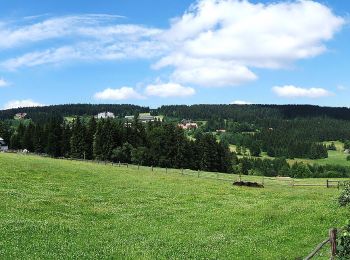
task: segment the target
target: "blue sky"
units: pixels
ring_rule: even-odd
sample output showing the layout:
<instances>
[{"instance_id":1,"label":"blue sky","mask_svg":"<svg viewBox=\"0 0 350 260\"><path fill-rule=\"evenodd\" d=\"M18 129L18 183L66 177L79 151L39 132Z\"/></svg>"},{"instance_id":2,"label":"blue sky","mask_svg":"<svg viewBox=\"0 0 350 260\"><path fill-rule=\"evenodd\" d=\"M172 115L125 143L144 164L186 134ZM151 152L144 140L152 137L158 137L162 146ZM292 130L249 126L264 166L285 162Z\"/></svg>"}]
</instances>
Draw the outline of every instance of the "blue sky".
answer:
<instances>
[{"instance_id":1,"label":"blue sky","mask_svg":"<svg viewBox=\"0 0 350 260\"><path fill-rule=\"evenodd\" d=\"M169 0L99 0L70 1L62 0L13 0L0 2L0 108L33 105L73 103L130 103L156 107L163 104L230 103L244 103L313 104L335 106L349 106L350 82L348 70L350 63L350 31L349 22L350 2L341 0L323 1L277 1L201 0L197 1L181 0L177 1Z\"/></svg>"}]
</instances>

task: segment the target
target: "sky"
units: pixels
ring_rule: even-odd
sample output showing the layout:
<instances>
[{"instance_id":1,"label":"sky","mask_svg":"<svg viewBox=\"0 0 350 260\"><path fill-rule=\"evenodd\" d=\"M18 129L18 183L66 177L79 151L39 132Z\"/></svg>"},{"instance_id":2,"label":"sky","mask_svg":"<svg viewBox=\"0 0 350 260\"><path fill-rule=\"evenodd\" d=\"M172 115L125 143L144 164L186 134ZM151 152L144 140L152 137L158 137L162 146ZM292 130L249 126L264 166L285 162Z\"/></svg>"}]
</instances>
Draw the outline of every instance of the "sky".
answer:
<instances>
[{"instance_id":1,"label":"sky","mask_svg":"<svg viewBox=\"0 0 350 260\"><path fill-rule=\"evenodd\" d=\"M0 2L0 109L19 107L74 103L137 104L153 108L169 104L315 104L323 106L350 106L350 77L348 72L350 65L350 27L349 23L350 2L342 0L291 0L287 1L247 0L101 0L12 0Z\"/></svg>"}]
</instances>

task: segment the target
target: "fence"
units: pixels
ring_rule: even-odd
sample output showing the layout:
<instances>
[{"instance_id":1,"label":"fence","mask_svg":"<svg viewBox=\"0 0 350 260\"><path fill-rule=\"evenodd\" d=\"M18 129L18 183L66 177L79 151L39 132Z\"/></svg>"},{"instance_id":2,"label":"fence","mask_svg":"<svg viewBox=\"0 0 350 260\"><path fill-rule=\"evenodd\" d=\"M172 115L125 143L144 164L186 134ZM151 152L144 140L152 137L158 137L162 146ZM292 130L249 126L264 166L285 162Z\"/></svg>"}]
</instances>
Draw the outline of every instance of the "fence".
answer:
<instances>
[{"instance_id":1,"label":"fence","mask_svg":"<svg viewBox=\"0 0 350 260\"><path fill-rule=\"evenodd\" d=\"M344 186L347 181L341 180L329 180L327 179L324 184L322 182L321 184L317 183L297 183L293 182L292 186L295 187L301 186L308 187L306 186L313 187L311 186L318 187L324 187L328 188L337 187L338 189L342 186Z\"/></svg>"},{"instance_id":2,"label":"fence","mask_svg":"<svg viewBox=\"0 0 350 260\"><path fill-rule=\"evenodd\" d=\"M299 187L327 187L327 188L343 186L346 181L342 180L322 180L322 183L304 183L304 179L298 179L298 180L288 177L268 177L264 176L242 175L214 172L209 172L198 170L183 169L165 168L150 166L146 166L131 164L126 163L105 161L92 160L69 158L62 157L58 158L52 158L55 159L75 161L88 162L99 164L110 165L120 167L132 168L138 170L142 169L146 170L150 170L153 172L158 172L173 173L195 177L200 178L209 179L213 179L226 182L245 181L256 182L262 184L263 186L272 185L284 186ZM33 155L43 157L50 157L46 154L22 153L19 151L9 151L9 153L19 153L27 155Z\"/></svg>"},{"instance_id":3,"label":"fence","mask_svg":"<svg viewBox=\"0 0 350 260\"><path fill-rule=\"evenodd\" d=\"M337 229L333 228L329 230L329 237L318 245L317 246L308 256L303 259L305 260L309 260L315 257L322 249L325 245L329 243L330 245L330 251L331 259L335 259L337 252L337 242L336 244L337 236Z\"/></svg>"}]
</instances>

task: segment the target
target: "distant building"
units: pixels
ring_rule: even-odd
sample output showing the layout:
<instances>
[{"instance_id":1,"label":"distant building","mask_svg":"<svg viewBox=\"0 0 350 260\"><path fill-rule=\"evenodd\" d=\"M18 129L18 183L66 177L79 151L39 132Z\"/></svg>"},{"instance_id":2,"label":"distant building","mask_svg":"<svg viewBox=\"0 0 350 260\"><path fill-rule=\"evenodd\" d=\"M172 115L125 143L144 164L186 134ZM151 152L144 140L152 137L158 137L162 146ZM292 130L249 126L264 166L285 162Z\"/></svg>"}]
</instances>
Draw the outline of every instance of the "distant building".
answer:
<instances>
[{"instance_id":1,"label":"distant building","mask_svg":"<svg viewBox=\"0 0 350 260\"><path fill-rule=\"evenodd\" d=\"M95 117L99 119L114 118L115 118L115 117L114 113L110 112L104 112L100 113L96 116Z\"/></svg>"},{"instance_id":2,"label":"distant building","mask_svg":"<svg viewBox=\"0 0 350 260\"><path fill-rule=\"evenodd\" d=\"M141 114L138 116L138 120L144 123L151 122L155 121L155 117L150 115L150 113L144 113L146 114ZM135 117L133 116L125 116L125 119L130 120L134 120Z\"/></svg>"},{"instance_id":3,"label":"distant building","mask_svg":"<svg viewBox=\"0 0 350 260\"><path fill-rule=\"evenodd\" d=\"M193 123L189 121L185 120L183 120L179 125L178 123L178 127L179 127L185 130L197 129L198 128L198 124L197 123Z\"/></svg>"},{"instance_id":4,"label":"distant building","mask_svg":"<svg viewBox=\"0 0 350 260\"><path fill-rule=\"evenodd\" d=\"M15 119L24 119L27 115L27 113L18 113L15 115Z\"/></svg>"},{"instance_id":5,"label":"distant building","mask_svg":"<svg viewBox=\"0 0 350 260\"><path fill-rule=\"evenodd\" d=\"M7 151L8 149L8 147L4 140L0 137L0 151Z\"/></svg>"}]
</instances>

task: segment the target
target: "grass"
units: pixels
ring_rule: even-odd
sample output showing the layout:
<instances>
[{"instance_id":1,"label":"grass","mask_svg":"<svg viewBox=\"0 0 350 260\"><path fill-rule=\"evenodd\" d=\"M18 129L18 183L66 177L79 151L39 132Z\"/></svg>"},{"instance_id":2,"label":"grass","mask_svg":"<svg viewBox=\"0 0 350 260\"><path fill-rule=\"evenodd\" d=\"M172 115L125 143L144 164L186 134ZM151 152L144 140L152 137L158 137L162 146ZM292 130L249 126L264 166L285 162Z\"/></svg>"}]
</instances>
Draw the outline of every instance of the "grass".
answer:
<instances>
[{"instance_id":1,"label":"grass","mask_svg":"<svg viewBox=\"0 0 350 260\"><path fill-rule=\"evenodd\" d=\"M314 160L310 159L300 159L302 158L289 159L287 160L290 165L294 164L296 162L301 162L311 164L328 165L326 164L332 165L349 166L350 168L350 163L347 159L348 154L344 154L344 144L338 141L334 141L335 145L337 149L336 151L328 151L328 158L322 159L318 159ZM265 159L274 159L274 157L272 157L268 156L266 152L262 152L260 157L247 156L249 157ZM234 145L230 145L230 149L232 152L236 152L238 148ZM327 141L329 142L323 142L328 145L332 143L332 141ZM247 148L247 152L249 155L249 151ZM245 157L240 155L239 157Z\"/></svg>"},{"instance_id":2,"label":"grass","mask_svg":"<svg viewBox=\"0 0 350 260\"><path fill-rule=\"evenodd\" d=\"M266 189L256 189L233 187L230 182L218 181L209 177L216 177L214 173L200 173L205 178L197 178L195 172L185 171L194 176L182 176L177 169L166 171L157 169L153 172L145 168L140 169L52 159L11 154L0 154L0 259L58 259L73 259L77 258L92 259L267 259L293 259L307 255L320 242L326 237L329 228L342 226L349 212L337 206L335 200L340 192L336 189L328 189L320 187L291 187L279 182L275 179L266 179ZM248 176L244 178L260 181L261 177ZM303 182L322 182L325 180L303 180ZM229 178L236 179L232 174ZM219 178L225 177L220 173Z\"/></svg>"},{"instance_id":3,"label":"grass","mask_svg":"<svg viewBox=\"0 0 350 260\"><path fill-rule=\"evenodd\" d=\"M344 145L342 142L338 141L334 141L334 143L337 149L336 151L328 151L328 158L322 159L313 160L309 159L300 159L288 160L292 163L297 161L298 162L302 162L312 164L327 165L325 164L335 165L346 166L350 166L350 161L347 161L347 156L349 155L344 153ZM329 142L324 142L324 144L329 145L333 142L331 141L327 141Z\"/></svg>"}]
</instances>

